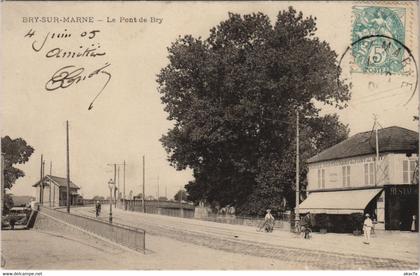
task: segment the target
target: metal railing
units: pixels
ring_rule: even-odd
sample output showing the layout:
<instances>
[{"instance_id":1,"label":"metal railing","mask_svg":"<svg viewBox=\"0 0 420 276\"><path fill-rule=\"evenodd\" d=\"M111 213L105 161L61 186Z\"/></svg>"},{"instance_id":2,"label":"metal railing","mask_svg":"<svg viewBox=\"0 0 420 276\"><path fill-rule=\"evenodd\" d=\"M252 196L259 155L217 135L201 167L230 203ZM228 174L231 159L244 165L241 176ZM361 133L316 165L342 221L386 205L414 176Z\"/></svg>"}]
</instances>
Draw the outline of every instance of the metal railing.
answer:
<instances>
[{"instance_id":1,"label":"metal railing","mask_svg":"<svg viewBox=\"0 0 420 276\"><path fill-rule=\"evenodd\" d=\"M52 217L76 226L88 232L95 234L111 241L127 247L136 251L145 252L145 236L146 232L142 229L120 224L116 223L111 223L113 224L96 219L79 215L71 214L58 210L51 209L41 205L40 211Z\"/></svg>"}]
</instances>

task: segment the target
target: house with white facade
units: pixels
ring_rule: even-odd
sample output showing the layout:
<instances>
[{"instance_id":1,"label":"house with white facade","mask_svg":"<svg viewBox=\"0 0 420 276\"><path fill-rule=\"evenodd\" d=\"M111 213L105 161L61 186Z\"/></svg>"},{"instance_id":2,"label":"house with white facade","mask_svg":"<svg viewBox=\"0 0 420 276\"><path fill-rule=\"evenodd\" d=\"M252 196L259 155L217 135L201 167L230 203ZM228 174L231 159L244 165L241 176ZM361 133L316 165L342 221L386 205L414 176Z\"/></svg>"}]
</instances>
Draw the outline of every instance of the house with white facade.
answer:
<instances>
[{"instance_id":1,"label":"house with white facade","mask_svg":"<svg viewBox=\"0 0 420 276\"><path fill-rule=\"evenodd\" d=\"M367 132L359 133L321 152L308 160L308 175L307 198L298 206L301 213L309 212L313 214L326 214L333 218L345 215L360 213L364 214L369 213L377 222L376 229L395 230L418 230L418 133L404 128L394 126Z\"/></svg>"}]
</instances>

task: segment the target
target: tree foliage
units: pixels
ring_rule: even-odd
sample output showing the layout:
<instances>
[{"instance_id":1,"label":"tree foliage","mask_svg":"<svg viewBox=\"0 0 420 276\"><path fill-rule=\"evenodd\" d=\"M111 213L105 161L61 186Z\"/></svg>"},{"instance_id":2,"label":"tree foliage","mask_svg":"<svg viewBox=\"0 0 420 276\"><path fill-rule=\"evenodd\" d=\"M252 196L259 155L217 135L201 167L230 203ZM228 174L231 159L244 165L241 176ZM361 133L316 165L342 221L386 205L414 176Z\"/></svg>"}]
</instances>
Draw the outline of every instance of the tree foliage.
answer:
<instances>
[{"instance_id":1,"label":"tree foliage","mask_svg":"<svg viewBox=\"0 0 420 276\"><path fill-rule=\"evenodd\" d=\"M208 39L196 38L190 35L178 38L169 48L169 64L158 74L159 91L167 113L175 125L160 139L167 152L170 163L179 170L189 167L193 170L194 180L186 185L190 200L204 199L210 202L217 200L223 205L234 205L241 214L261 214L267 207L283 210L294 205L295 153L296 109L301 116L301 142L302 161L348 136L348 128L338 121L337 116L320 116L315 103L318 102L343 108L350 97L349 89L339 78L341 71L337 64L337 56L327 43L315 37L316 18L306 17L291 8L280 12L273 26L267 16L261 13L244 15L229 13L229 18L210 30ZM301 179L305 179L307 167L302 165Z\"/></svg>"},{"instance_id":2,"label":"tree foliage","mask_svg":"<svg viewBox=\"0 0 420 276\"><path fill-rule=\"evenodd\" d=\"M1 143L2 153L4 156L4 187L10 190L18 178L25 176L24 171L12 166L18 164L23 164L27 162L34 151L34 150L24 139L20 138L12 139L8 136L6 136L1 138Z\"/></svg>"},{"instance_id":3,"label":"tree foliage","mask_svg":"<svg viewBox=\"0 0 420 276\"><path fill-rule=\"evenodd\" d=\"M186 191L182 190L179 190L174 196L174 200L177 201L179 201L181 199L185 201L187 200L187 195Z\"/></svg>"}]
</instances>

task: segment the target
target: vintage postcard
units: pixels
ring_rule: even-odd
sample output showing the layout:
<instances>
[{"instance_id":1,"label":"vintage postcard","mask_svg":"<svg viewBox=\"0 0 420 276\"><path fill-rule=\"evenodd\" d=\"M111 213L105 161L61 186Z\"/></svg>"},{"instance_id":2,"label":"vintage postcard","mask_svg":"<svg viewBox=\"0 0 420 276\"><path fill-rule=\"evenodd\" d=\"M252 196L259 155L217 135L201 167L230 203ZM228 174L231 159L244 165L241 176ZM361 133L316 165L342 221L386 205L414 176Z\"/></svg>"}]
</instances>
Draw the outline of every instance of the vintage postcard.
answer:
<instances>
[{"instance_id":1,"label":"vintage postcard","mask_svg":"<svg viewBox=\"0 0 420 276\"><path fill-rule=\"evenodd\" d=\"M3 1L1 6L1 78L0 101L2 193L1 266L5 273L58 270L342 270L397 271L398 275L417 275L419 267L419 22L419 3L415 1L218 1L183 2L111 1Z\"/></svg>"}]
</instances>

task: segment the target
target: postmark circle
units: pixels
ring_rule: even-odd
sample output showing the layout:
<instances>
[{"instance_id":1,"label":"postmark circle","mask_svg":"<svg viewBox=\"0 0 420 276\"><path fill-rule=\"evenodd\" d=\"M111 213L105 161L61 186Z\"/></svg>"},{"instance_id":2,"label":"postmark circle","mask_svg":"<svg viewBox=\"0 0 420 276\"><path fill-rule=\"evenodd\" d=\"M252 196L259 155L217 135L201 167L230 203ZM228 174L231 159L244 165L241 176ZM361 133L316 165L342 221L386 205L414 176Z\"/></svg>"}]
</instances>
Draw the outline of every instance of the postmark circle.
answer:
<instances>
[{"instance_id":1,"label":"postmark circle","mask_svg":"<svg viewBox=\"0 0 420 276\"><path fill-rule=\"evenodd\" d=\"M367 91L374 91L369 95L363 96L366 101L380 100L383 99L392 100L392 98L399 100L393 103L401 102L403 106L408 104L413 98L416 92L418 85L418 71L417 62L411 50L396 38L385 35L368 35L358 39L346 48L339 61L339 68L342 68L344 60L349 60L350 70L350 75L355 76L359 76L363 81ZM398 61L394 61L394 67L381 67L385 69L379 72L375 70L373 71L355 72L353 68L356 62L355 56L352 56L355 48L361 49L360 44L379 45L380 49L376 52L383 52L385 56L392 54L392 51L398 51L400 57ZM378 79L384 88L378 90ZM391 70L396 67L399 70ZM351 82L350 87L354 86ZM390 45L393 45L391 49Z\"/></svg>"}]
</instances>

